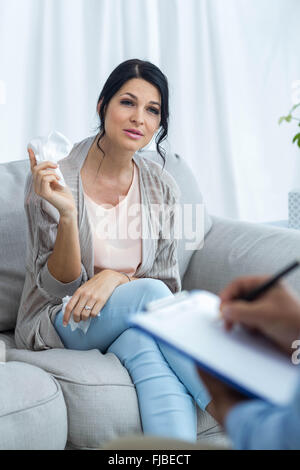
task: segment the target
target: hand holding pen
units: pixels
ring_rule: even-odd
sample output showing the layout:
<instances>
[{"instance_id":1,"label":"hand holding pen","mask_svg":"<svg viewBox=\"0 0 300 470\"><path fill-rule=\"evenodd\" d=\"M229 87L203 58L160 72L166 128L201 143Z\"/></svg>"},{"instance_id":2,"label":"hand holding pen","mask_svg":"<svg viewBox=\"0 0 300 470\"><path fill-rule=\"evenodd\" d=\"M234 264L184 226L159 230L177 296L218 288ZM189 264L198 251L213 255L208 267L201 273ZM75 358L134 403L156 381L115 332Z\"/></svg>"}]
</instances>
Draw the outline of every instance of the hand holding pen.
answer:
<instances>
[{"instance_id":1,"label":"hand holding pen","mask_svg":"<svg viewBox=\"0 0 300 470\"><path fill-rule=\"evenodd\" d=\"M250 276L238 278L221 291L219 295L221 300L220 310L225 322L226 329L230 330L233 325L238 323L253 330L254 329L268 337L276 343L286 352L290 355L293 341L300 338L300 298L289 288L284 285L281 281L282 277L298 267L300 262L296 261L272 277L268 276Z\"/></svg>"}]
</instances>

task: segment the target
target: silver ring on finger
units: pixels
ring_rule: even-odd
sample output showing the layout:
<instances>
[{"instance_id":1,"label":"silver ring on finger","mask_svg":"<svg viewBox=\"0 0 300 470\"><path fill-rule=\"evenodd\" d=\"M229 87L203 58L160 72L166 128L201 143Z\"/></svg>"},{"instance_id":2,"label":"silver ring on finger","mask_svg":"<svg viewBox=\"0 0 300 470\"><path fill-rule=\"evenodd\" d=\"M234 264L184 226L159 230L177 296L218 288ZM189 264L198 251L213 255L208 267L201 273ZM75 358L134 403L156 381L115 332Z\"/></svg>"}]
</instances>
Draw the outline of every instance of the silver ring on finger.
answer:
<instances>
[{"instance_id":1,"label":"silver ring on finger","mask_svg":"<svg viewBox=\"0 0 300 470\"><path fill-rule=\"evenodd\" d=\"M92 310L93 307L92 307L85 305L84 308L86 310Z\"/></svg>"}]
</instances>

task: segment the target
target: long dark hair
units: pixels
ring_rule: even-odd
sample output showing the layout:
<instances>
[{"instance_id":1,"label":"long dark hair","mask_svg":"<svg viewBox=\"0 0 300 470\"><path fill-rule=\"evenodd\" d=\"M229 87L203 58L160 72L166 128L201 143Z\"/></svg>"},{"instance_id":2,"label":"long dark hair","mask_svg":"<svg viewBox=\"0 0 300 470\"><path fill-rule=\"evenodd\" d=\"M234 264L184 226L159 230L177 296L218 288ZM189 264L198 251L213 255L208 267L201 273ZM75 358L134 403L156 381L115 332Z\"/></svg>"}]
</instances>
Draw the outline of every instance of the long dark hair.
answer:
<instances>
[{"instance_id":1,"label":"long dark hair","mask_svg":"<svg viewBox=\"0 0 300 470\"><path fill-rule=\"evenodd\" d=\"M102 100L99 112L100 124L98 129L100 134L97 140L97 146L105 156L105 154L100 145L100 141L105 134L104 121L105 123L105 109L112 98L123 85L126 82L134 78L141 78L150 83L157 88L161 96L161 113L160 130L155 139L157 151L162 158L165 165L165 150L159 145L166 139L168 132L169 110L169 90L167 77L163 74L159 68L150 62L137 59L130 59L119 64L111 73L105 83L98 99L97 105Z\"/></svg>"}]
</instances>

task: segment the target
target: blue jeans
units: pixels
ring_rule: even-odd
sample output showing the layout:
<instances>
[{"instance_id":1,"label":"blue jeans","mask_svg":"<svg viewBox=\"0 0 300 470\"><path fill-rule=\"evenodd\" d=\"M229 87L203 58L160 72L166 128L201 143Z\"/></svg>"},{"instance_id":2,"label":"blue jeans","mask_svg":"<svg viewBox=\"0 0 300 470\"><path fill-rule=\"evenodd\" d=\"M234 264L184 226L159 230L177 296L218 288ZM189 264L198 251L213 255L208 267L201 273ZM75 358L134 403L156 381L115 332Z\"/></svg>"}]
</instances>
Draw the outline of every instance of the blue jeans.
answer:
<instances>
[{"instance_id":1,"label":"blue jeans","mask_svg":"<svg viewBox=\"0 0 300 470\"><path fill-rule=\"evenodd\" d=\"M116 288L100 312L100 317L92 318L89 329L85 335L80 328L72 331L70 325L64 327L62 323L62 310L56 316L54 325L65 347L69 349L83 350L98 349L103 353L110 352L115 354L128 371L136 388L143 431L146 434L182 439L188 441L196 441L197 435L197 420L194 399L203 410L207 405L210 399L196 371L194 364L171 348L157 341L135 328L129 328L128 317L135 312L146 312L145 307L148 302L173 295L166 285L159 280L144 278L121 285Z\"/></svg>"}]
</instances>

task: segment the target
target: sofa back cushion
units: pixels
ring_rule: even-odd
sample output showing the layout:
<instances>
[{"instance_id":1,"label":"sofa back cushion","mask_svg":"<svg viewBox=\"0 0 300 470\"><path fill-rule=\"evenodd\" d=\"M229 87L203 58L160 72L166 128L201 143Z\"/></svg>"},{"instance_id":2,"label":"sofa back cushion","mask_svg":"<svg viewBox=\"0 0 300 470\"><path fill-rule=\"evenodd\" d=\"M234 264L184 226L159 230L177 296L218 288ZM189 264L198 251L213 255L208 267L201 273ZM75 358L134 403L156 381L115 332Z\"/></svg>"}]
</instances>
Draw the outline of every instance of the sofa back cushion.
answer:
<instances>
[{"instance_id":1,"label":"sofa back cushion","mask_svg":"<svg viewBox=\"0 0 300 470\"><path fill-rule=\"evenodd\" d=\"M27 222L24 207L24 189L26 178L30 170L29 159L0 164L0 290L0 331L5 331L14 328L25 278L26 252ZM166 164L165 169L170 172L177 182L181 191L181 204L202 204L202 197L191 171L179 156L169 153L166 157ZM184 238L179 241L178 251L181 279L194 251L186 249L186 241L191 241ZM140 154L162 164L162 158L154 151L145 151ZM211 226L210 218L206 215L204 233L208 232Z\"/></svg>"},{"instance_id":2,"label":"sofa back cushion","mask_svg":"<svg viewBox=\"0 0 300 470\"><path fill-rule=\"evenodd\" d=\"M26 177L30 169L29 160L24 160L6 163L0 165L0 268L0 332L14 328L25 277L27 223L24 208L24 189Z\"/></svg>"},{"instance_id":3,"label":"sofa back cushion","mask_svg":"<svg viewBox=\"0 0 300 470\"><path fill-rule=\"evenodd\" d=\"M183 288L189 290L198 289L207 290L218 295L221 290L233 280L241 276L264 275L272 276L294 261L299 256L300 238L300 231L266 224L241 221L212 216L213 222L213 227L206 239L203 250L194 253L183 280ZM300 296L300 270L296 269L285 277L283 282L289 286Z\"/></svg>"}]
</instances>

